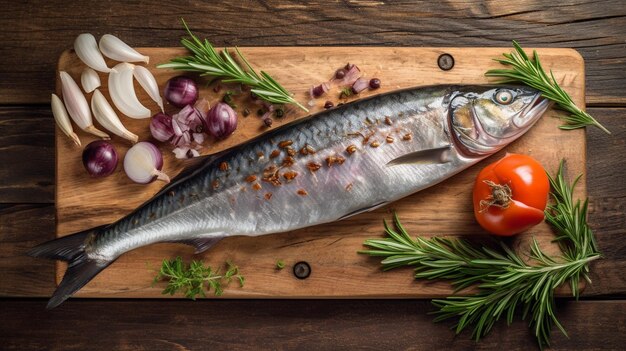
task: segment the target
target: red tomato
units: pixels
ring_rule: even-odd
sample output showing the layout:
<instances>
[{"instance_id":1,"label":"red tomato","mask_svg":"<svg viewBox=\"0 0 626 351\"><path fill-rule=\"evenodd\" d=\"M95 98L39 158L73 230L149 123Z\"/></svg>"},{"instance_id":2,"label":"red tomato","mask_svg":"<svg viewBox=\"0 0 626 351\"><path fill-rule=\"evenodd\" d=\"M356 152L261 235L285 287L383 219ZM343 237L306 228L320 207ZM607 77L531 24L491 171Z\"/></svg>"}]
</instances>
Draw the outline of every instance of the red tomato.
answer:
<instances>
[{"instance_id":1,"label":"red tomato","mask_svg":"<svg viewBox=\"0 0 626 351\"><path fill-rule=\"evenodd\" d=\"M486 230L496 235L509 236L522 232L542 222L544 218L544 212L548 199L550 187L548 178L544 169L537 161L529 156L516 154L507 154L504 158L487 166L478 174L473 191L473 201L475 217L480 225Z\"/></svg>"}]
</instances>

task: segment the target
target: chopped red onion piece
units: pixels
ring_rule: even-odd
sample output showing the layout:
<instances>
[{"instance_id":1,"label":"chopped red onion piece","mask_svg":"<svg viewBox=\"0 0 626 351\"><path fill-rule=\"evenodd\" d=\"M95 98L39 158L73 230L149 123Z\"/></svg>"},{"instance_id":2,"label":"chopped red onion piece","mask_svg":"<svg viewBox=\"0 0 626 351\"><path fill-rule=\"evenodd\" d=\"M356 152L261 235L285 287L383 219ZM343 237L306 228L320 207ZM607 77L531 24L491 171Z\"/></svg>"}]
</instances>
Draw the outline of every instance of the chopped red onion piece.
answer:
<instances>
[{"instance_id":1,"label":"chopped red onion piece","mask_svg":"<svg viewBox=\"0 0 626 351\"><path fill-rule=\"evenodd\" d=\"M356 65L352 64L347 64L345 68L345 73L342 79L333 78L331 81L332 81L336 84L341 85L351 85L355 83L359 77L361 72L360 71L360 70Z\"/></svg>"},{"instance_id":2,"label":"chopped red onion piece","mask_svg":"<svg viewBox=\"0 0 626 351\"><path fill-rule=\"evenodd\" d=\"M188 147L178 147L173 150L173 152L174 154L177 159L184 159L188 158L187 156L187 152L191 149Z\"/></svg>"},{"instance_id":3,"label":"chopped red onion piece","mask_svg":"<svg viewBox=\"0 0 626 351\"><path fill-rule=\"evenodd\" d=\"M369 81L363 78L358 78L354 83L352 86L352 90L354 94L358 94L362 91L368 88L369 84Z\"/></svg>"},{"instance_id":4,"label":"chopped red onion piece","mask_svg":"<svg viewBox=\"0 0 626 351\"><path fill-rule=\"evenodd\" d=\"M193 133L193 140L198 144L202 144L204 141L204 134L202 133Z\"/></svg>"},{"instance_id":5,"label":"chopped red onion piece","mask_svg":"<svg viewBox=\"0 0 626 351\"><path fill-rule=\"evenodd\" d=\"M309 92L312 97L314 98L318 98L320 97L329 91L330 87L328 83L321 83L320 85L311 87Z\"/></svg>"},{"instance_id":6,"label":"chopped red onion piece","mask_svg":"<svg viewBox=\"0 0 626 351\"><path fill-rule=\"evenodd\" d=\"M172 124L172 117L169 116L163 113L158 113L153 116L150 123L150 127L151 135L157 140L163 142L168 141L174 136L174 132Z\"/></svg>"}]
</instances>

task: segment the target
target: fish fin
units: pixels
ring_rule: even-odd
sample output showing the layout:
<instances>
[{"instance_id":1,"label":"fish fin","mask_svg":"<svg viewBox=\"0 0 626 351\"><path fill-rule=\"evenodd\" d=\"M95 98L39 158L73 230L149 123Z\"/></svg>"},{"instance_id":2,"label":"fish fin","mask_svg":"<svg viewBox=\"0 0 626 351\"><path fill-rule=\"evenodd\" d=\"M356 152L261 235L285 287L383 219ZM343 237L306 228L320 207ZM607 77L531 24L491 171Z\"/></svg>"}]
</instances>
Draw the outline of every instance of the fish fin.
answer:
<instances>
[{"instance_id":1,"label":"fish fin","mask_svg":"<svg viewBox=\"0 0 626 351\"><path fill-rule=\"evenodd\" d=\"M435 148L421 150L405 154L392 160L387 163L387 166L413 164L436 164L447 163L451 161L450 156L451 145L446 145L446 146Z\"/></svg>"},{"instance_id":2,"label":"fish fin","mask_svg":"<svg viewBox=\"0 0 626 351\"><path fill-rule=\"evenodd\" d=\"M207 250L216 244L225 237L221 236L217 236L219 237L202 238L190 239L173 241L171 242L181 243L192 246L196 249L194 254L199 254Z\"/></svg>"},{"instance_id":3,"label":"fish fin","mask_svg":"<svg viewBox=\"0 0 626 351\"><path fill-rule=\"evenodd\" d=\"M112 261L103 261L91 259L87 256L85 249L88 243L98 232L102 227L98 227L46 242L35 247L28 252L29 256L61 260L68 262L68 267L61 282L53 294L47 305L48 310L58 306L95 277L102 270L112 263Z\"/></svg>"},{"instance_id":4,"label":"fish fin","mask_svg":"<svg viewBox=\"0 0 626 351\"><path fill-rule=\"evenodd\" d=\"M338 220L342 220L362 213L371 211L384 206L390 202L379 202L379 203L366 207L353 211L339 218Z\"/></svg>"}]
</instances>

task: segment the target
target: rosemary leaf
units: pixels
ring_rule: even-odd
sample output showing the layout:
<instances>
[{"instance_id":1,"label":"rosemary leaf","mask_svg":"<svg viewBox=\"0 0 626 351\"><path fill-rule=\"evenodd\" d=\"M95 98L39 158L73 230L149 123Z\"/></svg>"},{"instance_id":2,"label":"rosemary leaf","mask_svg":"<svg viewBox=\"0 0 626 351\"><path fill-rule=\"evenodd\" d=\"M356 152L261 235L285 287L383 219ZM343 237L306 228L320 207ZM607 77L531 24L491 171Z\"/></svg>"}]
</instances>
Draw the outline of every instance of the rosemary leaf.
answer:
<instances>
[{"instance_id":1,"label":"rosemary leaf","mask_svg":"<svg viewBox=\"0 0 626 351\"><path fill-rule=\"evenodd\" d=\"M235 48L236 56L244 63L245 69L241 67L226 47L220 54L206 38L203 42L191 32L185 21L181 19L184 26L191 39L183 38L180 43L191 52L191 56L173 58L167 63L158 65L157 68L169 68L182 71L197 72L204 76L210 76L221 79L225 83L231 82L244 84L250 87L252 92L261 99L274 104L294 104L308 113L308 109L295 100L290 93L268 74L263 71L257 73L239 50Z\"/></svg>"},{"instance_id":2,"label":"rosemary leaf","mask_svg":"<svg viewBox=\"0 0 626 351\"><path fill-rule=\"evenodd\" d=\"M562 89L558 84L552 72L548 75L543 68L538 55L536 51L533 51L533 59L530 59L518 43L513 41L515 52L508 54L503 54L504 59L495 59L495 61L507 66L511 66L511 69L494 69L487 71L485 75L491 77L498 77L500 83L522 83L541 91L544 97L557 103L560 108L570 113L562 119L567 123L559 127L566 130L576 129L591 125L597 127L608 134L612 134L609 131L590 115L575 105L569 94Z\"/></svg>"}]
</instances>

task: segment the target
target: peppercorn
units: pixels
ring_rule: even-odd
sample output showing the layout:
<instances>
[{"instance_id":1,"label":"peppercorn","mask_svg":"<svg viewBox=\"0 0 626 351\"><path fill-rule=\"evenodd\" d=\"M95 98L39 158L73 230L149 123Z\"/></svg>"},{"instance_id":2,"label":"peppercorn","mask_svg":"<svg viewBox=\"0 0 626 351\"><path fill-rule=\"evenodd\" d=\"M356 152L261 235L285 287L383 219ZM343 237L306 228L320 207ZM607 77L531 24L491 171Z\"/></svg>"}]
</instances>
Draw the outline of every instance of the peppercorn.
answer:
<instances>
[{"instance_id":1,"label":"peppercorn","mask_svg":"<svg viewBox=\"0 0 626 351\"><path fill-rule=\"evenodd\" d=\"M381 80L377 78L372 78L369 83L370 90L371 89L376 89L380 88Z\"/></svg>"},{"instance_id":2,"label":"peppercorn","mask_svg":"<svg viewBox=\"0 0 626 351\"><path fill-rule=\"evenodd\" d=\"M331 101L326 101L324 105L324 108L327 109L334 107L334 103Z\"/></svg>"}]
</instances>

